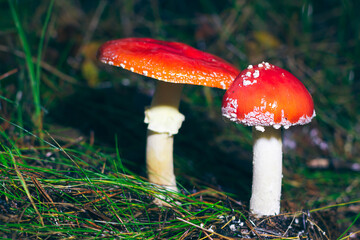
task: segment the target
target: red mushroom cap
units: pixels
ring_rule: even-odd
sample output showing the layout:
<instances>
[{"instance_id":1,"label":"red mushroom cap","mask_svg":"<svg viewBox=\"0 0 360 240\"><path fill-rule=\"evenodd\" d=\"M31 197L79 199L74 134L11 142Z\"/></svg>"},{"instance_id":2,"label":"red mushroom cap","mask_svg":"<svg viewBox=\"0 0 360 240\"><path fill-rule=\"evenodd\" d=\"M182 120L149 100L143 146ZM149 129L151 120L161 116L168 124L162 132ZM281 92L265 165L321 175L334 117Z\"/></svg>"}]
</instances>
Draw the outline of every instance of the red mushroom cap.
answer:
<instances>
[{"instance_id":1,"label":"red mushroom cap","mask_svg":"<svg viewBox=\"0 0 360 240\"><path fill-rule=\"evenodd\" d=\"M264 62L255 66L250 65L247 69L243 70L226 92L223 99L222 108L222 115L232 120L250 126L269 126L273 125L276 129L282 126L287 127L298 124L308 124L315 115L314 104L311 96L303 84L297 78L287 71L271 64Z\"/></svg>"},{"instance_id":2,"label":"red mushroom cap","mask_svg":"<svg viewBox=\"0 0 360 240\"><path fill-rule=\"evenodd\" d=\"M224 60L211 54L203 52L182 43L164 41L147 38L125 38L106 42L99 48L97 57L101 62L112 65L124 68L133 72L167 82L200 85L227 89L231 84L240 71L232 65Z\"/></svg>"}]
</instances>

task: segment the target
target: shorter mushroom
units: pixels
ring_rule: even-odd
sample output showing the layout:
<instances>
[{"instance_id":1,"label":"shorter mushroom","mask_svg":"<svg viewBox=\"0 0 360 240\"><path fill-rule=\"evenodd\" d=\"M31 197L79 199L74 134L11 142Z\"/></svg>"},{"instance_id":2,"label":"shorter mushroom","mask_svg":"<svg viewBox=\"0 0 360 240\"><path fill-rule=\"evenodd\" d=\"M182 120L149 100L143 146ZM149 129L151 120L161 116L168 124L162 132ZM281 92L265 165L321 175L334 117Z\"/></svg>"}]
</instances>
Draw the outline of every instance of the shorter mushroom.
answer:
<instances>
[{"instance_id":1,"label":"shorter mushroom","mask_svg":"<svg viewBox=\"0 0 360 240\"><path fill-rule=\"evenodd\" d=\"M173 135L177 134L185 117L178 111L183 84L190 84L227 89L240 71L232 65L228 63L224 60L211 54L203 52L182 43L164 41L147 38L126 38L106 42L98 49L98 59L102 62L111 65L118 66L136 73L159 80L150 107L145 110L145 123L148 123L146 154L146 159L149 181L156 184L163 186L172 191L177 191L175 177L173 167Z\"/></svg>"},{"instance_id":2,"label":"shorter mushroom","mask_svg":"<svg viewBox=\"0 0 360 240\"><path fill-rule=\"evenodd\" d=\"M257 216L279 215L280 209L281 183L282 181L282 152L281 125L286 129L294 125L303 125L309 123L315 115L314 104L311 96L303 84L297 78L287 71L271 64L264 62L254 66L250 65L248 68L242 71L224 95L222 106L222 113L224 117L228 118L232 121L253 127L253 174L252 195L250 201L250 210Z\"/></svg>"}]
</instances>

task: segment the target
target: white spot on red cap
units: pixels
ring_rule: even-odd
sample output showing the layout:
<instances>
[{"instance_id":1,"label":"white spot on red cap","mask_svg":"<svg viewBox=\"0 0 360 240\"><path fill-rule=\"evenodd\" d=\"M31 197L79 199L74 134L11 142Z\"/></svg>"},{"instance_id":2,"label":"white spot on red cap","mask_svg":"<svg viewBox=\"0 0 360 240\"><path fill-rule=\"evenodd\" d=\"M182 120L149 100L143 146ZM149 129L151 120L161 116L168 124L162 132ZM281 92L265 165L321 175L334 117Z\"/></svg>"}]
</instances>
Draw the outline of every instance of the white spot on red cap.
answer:
<instances>
[{"instance_id":1,"label":"white spot on red cap","mask_svg":"<svg viewBox=\"0 0 360 240\"><path fill-rule=\"evenodd\" d=\"M237 115L237 110L238 106L237 99L227 98L226 97L226 101L227 103L225 107L222 107L222 114L223 116L228 118L232 121L236 121L238 120Z\"/></svg>"},{"instance_id":2,"label":"white spot on red cap","mask_svg":"<svg viewBox=\"0 0 360 240\"><path fill-rule=\"evenodd\" d=\"M264 62L265 66L265 69L270 69L271 67L271 66L268 62Z\"/></svg>"},{"instance_id":3,"label":"white spot on red cap","mask_svg":"<svg viewBox=\"0 0 360 240\"><path fill-rule=\"evenodd\" d=\"M262 126L255 126L255 129L258 131L265 132L265 128Z\"/></svg>"},{"instance_id":4,"label":"white spot on red cap","mask_svg":"<svg viewBox=\"0 0 360 240\"><path fill-rule=\"evenodd\" d=\"M243 86L246 86L251 85L258 82L257 81L257 80L252 81L244 79L243 82Z\"/></svg>"},{"instance_id":5,"label":"white spot on red cap","mask_svg":"<svg viewBox=\"0 0 360 240\"><path fill-rule=\"evenodd\" d=\"M119 65L123 68L125 68L125 65L122 63Z\"/></svg>"},{"instance_id":6,"label":"white spot on red cap","mask_svg":"<svg viewBox=\"0 0 360 240\"><path fill-rule=\"evenodd\" d=\"M220 84L224 90L225 88L226 90L226 86L224 82L222 82L224 81L220 82Z\"/></svg>"}]
</instances>

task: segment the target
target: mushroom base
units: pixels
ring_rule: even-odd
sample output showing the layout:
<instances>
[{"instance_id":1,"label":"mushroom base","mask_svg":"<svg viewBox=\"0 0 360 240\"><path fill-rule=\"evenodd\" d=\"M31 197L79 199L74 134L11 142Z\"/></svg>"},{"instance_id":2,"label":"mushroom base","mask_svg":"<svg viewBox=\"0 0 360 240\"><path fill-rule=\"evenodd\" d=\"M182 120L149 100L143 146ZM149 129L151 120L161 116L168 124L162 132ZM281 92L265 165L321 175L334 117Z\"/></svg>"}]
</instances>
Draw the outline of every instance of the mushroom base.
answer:
<instances>
[{"instance_id":1,"label":"mushroom base","mask_svg":"<svg viewBox=\"0 0 360 240\"><path fill-rule=\"evenodd\" d=\"M253 128L253 176L252 195L250 201L250 209L252 213L258 216L266 216L279 214L280 210L281 185L282 179L282 149L281 130L270 127L265 127L264 133Z\"/></svg>"},{"instance_id":2,"label":"mushroom base","mask_svg":"<svg viewBox=\"0 0 360 240\"><path fill-rule=\"evenodd\" d=\"M167 133L159 133L149 130L148 129L146 156L147 162L146 160L149 181L156 184L160 185L171 191L177 192L176 181L174 173L173 162L173 136L171 136Z\"/></svg>"}]
</instances>

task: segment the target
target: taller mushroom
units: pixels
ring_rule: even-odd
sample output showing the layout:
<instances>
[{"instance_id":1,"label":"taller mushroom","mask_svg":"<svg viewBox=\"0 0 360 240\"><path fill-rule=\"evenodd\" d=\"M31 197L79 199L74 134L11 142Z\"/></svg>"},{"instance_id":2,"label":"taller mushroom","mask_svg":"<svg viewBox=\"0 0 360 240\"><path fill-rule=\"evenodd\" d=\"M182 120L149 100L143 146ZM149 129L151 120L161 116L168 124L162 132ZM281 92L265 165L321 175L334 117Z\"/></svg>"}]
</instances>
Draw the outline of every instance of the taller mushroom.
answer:
<instances>
[{"instance_id":1,"label":"taller mushroom","mask_svg":"<svg viewBox=\"0 0 360 240\"><path fill-rule=\"evenodd\" d=\"M240 71L232 65L220 58L205 52L200 51L185 44L176 42L170 42L146 38L125 38L106 42L98 49L98 59L102 62L111 65L117 66L133 72L159 80L150 107L145 110L145 123L148 123L146 154L146 161L149 181L156 184L161 185L170 190L177 191L176 182L173 167L173 135L177 134L185 117L178 111L181 93L184 84L190 84L227 89Z\"/></svg>"},{"instance_id":2,"label":"taller mushroom","mask_svg":"<svg viewBox=\"0 0 360 240\"><path fill-rule=\"evenodd\" d=\"M231 120L249 126L253 126L253 176L252 195L250 201L250 209L256 216L263 216L279 214L280 210L281 183L282 181L282 152L281 125L286 129L294 125L301 125L309 123L315 115L314 104L311 96L305 87L297 78L287 71L271 64L264 62L254 66L250 65L247 69L242 71L224 95L222 106L222 114Z\"/></svg>"}]
</instances>

